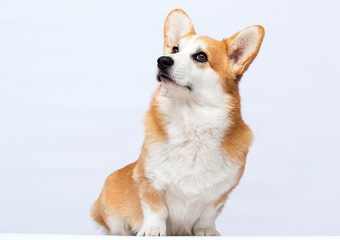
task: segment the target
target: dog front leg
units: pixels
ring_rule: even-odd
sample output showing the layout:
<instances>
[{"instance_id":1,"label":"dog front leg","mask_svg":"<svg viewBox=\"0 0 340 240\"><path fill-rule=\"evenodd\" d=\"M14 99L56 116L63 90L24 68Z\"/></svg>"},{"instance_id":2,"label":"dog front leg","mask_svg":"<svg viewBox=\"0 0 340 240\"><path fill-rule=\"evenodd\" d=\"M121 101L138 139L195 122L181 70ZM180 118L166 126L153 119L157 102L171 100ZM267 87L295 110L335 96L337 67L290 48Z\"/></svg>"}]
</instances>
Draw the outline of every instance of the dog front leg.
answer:
<instances>
[{"instance_id":1,"label":"dog front leg","mask_svg":"<svg viewBox=\"0 0 340 240\"><path fill-rule=\"evenodd\" d=\"M140 229L137 234L137 236L166 236L166 222L168 215L168 210L165 204L164 197L164 193L156 189L152 186L147 178L144 177L140 179L139 191L140 189L141 204L143 211L143 221Z\"/></svg>"},{"instance_id":2,"label":"dog front leg","mask_svg":"<svg viewBox=\"0 0 340 240\"><path fill-rule=\"evenodd\" d=\"M166 220L168 216L168 210L164 204L160 207L156 209L152 208L149 204L143 201L142 202L143 214L144 216L142 225L140 229L137 234L137 236L166 236Z\"/></svg>"},{"instance_id":3,"label":"dog front leg","mask_svg":"<svg viewBox=\"0 0 340 240\"><path fill-rule=\"evenodd\" d=\"M218 208L213 204L209 204L206 208L201 215L194 225L193 230L193 235L196 236L220 236L219 232L216 229L215 224L215 220L219 212Z\"/></svg>"}]
</instances>

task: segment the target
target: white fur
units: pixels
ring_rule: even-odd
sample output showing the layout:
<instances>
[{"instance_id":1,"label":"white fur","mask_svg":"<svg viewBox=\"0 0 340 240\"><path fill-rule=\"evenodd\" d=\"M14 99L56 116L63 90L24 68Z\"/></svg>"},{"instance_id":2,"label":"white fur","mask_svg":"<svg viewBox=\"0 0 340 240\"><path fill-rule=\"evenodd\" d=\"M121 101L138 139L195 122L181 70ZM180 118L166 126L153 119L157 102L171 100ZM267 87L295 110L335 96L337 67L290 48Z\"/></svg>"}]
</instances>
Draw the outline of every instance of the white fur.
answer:
<instances>
[{"instance_id":1,"label":"white fur","mask_svg":"<svg viewBox=\"0 0 340 240\"><path fill-rule=\"evenodd\" d=\"M197 40L196 36L180 41L180 53L170 55L175 63L170 76L180 85L164 83L161 93L157 96L161 112L164 117L168 142L148 143L148 155L145 165L145 173L155 188L165 193L165 200L168 211L168 216L166 220L167 235L219 235L215 228L215 219L217 215L217 208L214 204L222 194L229 190L236 183L240 167L233 164L221 147L222 140L228 125L228 106L229 98L220 85L218 74L210 68L203 69L192 60L191 56L198 48L204 49L204 43ZM190 84L194 90L192 91L180 86ZM149 214L151 212L143 212Z\"/></svg>"},{"instance_id":2,"label":"white fur","mask_svg":"<svg viewBox=\"0 0 340 240\"><path fill-rule=\"evenodd\" d=\"M221 235L217 232L215 225L215 220L218 214L218 210L217 212L218 207L215 207L214 204L211 204L207 207L206 207L200 217L195 224L193 228L193 234L196 236L217 236Z\"/></svg>"},{"instance_id":3,"label":"white fur","mask_svg":"<svg viewBox=\"0 0 340 240\"><path fill-rule=\"evenodd\" d=\"M143 202L142 203L143 213L144 217L142 226L137 235L138 236L165 236L166 234L166 220L168 216L168 212L167 208L163 205L162 209L157 212L152 211L149 207L148 205Z\"/></svg>"},{"instance_id":4,"label":"white fur","mask_svg":"<svg viewBox=\"0 0 340 240\"><path fill-rule=\"evenodd\" d=\"M234 165L226 156L221 147L221 143L227 124L227 108L222 106L216 108L201 106L184 101L175 102L163 95L159 96L160 105L164 112L172 113L166 119L168 126L167 130L169 141L168 143L156 143L151 145L148 150L149 154L145 166L146 174L156 189L165 190L165 199L169 214L167 221L167 234L172 235L191 235L195 224L201 217L205 218L207 214L213 216L210 220L210 224L207 228L214 227L214 221L217 214L212 214L209 211L216 213L216 208L211 208L212 203L216 201L223 193L227 191L235 184L239 170L239 166Z\"/></svg>"},{"instance_id":5,"label":"white fur","mask_svg":"<svg viewBox=\"0 0 340 240\"><path fill-rule=\"evenodd\" d=\"M121 218L120 218L118 214L112 214L112 216L108 217L106 221L109 227L109 233L112 235L130 235L131 231L130 232L130 228L126 222Z\"/></svg>"}]
</instances>

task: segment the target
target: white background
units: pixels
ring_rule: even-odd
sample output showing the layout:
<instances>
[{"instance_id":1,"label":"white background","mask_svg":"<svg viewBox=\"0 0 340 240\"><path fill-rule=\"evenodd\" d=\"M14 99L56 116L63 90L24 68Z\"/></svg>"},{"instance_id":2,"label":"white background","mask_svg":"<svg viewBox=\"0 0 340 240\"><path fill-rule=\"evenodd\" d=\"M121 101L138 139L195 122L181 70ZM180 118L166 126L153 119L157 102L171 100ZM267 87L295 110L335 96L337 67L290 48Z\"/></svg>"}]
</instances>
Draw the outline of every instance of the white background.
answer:
<instances>
[{"instance_id":1,"label":"white background","mask_svg":"<svg viewBox=\"0 0 340 240\"><path fill-rule=\"evenodd\" d=\"M246 171L240 184L231 195L227 205L217 222L218 230L224 235L289 235L340 234L340 156L339 104L340 100L339 58L340 54L339 1L158 1L86 1L80 0L36 1L0 0L0 232L87 234L100 234L89 215L91 204L98 196L106 176L138 158L143 138L142 118L149 105L151 93L156 89L156 59L162 54L163 36L163 24L168 12L175 8L183 8L190 16L198 33L220 39L227 37L250 25L259 24L265 27L266 35L259 54L241 81L242 110L244 119L254 131L255 140L248 157Z\"/></svg>"}]
</instances>

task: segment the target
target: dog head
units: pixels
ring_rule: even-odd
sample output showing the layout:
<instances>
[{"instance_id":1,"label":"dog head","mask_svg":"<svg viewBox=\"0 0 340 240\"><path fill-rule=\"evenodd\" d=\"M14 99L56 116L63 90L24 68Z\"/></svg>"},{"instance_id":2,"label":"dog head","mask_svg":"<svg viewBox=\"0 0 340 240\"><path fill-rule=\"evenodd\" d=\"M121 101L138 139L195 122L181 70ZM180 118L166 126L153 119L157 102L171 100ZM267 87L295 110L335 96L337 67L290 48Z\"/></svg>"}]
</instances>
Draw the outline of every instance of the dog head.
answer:
<instances>
[{"instance_id":1,"label":"dog head","mask_svg":"<svg viewBox=\"0 0 340 240\"><path fill-rule=\"evenodd\" d=\"M169 13L164 26L164 55L157 59L158 67L158 71L157 78L167 90L170 96L177 98L184 98L191 99L198 95L204 98L212 98L217 92L221 92L229 93L234 91L238 91L238 82L256 56L258 52L264 36L264 30L262 26L251 26L237 33L232 37L218 41L206 36L196 35L193 25L190 19L183 10L177 9Z\"/></svg>"}]
</instances>

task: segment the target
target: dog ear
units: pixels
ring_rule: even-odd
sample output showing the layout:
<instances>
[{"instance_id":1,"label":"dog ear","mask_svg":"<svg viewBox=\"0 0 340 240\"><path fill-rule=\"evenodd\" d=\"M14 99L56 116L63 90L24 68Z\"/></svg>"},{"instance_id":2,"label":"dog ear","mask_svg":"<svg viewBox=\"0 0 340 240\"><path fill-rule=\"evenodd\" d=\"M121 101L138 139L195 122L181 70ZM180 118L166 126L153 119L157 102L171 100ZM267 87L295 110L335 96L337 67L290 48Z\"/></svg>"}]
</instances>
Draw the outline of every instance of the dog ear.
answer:
<instances>
[{"instance_id":1,"label":"dog ear","mask_svg":"<svg viewBox=\"0 0 340 240\"><path fill-rule=\"evenodd\" d=\"M172 11L171 11L167 17L165 21L164 28L164 54L170 54L171 52L172 47L176 45L180 39L186 36L191 34L195 34L195 31L192 23L190 19L186 13L182 10L180 9L176 9Z\"/></svg>"},{"instance_id":2,"label":"dog ear","mask_svg":"<svg viewBox=\"0 0 340 240\"><path fill-rule=\"evenodd\" d=\"M252 26L245 29L237 33L229 39L224 39L227 43L228 47L228 54L230 61L230 70L235 76L239 76L243 74L257 55L264 37L264 27L257 25L256 26Z\"/></svg>"}]
</instances>

